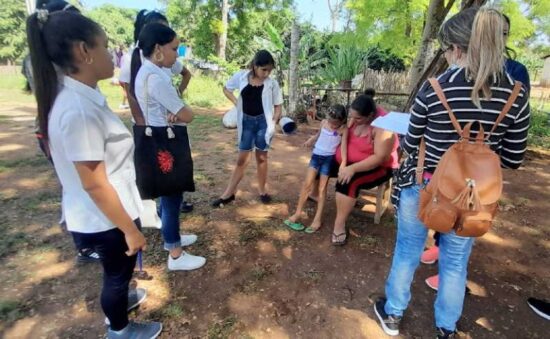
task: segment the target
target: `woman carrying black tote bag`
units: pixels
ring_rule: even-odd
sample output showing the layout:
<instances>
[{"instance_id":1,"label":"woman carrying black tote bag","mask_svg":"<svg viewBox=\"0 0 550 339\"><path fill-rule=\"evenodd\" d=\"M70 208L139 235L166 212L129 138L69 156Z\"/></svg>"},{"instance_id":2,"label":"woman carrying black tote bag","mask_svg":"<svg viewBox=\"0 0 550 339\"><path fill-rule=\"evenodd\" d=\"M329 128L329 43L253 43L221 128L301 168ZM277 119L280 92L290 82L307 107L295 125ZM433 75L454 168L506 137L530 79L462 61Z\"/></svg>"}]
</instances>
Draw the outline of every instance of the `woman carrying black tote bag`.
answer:
<instances>
[{"instance_id":1,"label":"woman carrying black tote bag","mask_svg":"<svg viewBox=\"0 0 550 339\"><path fill-rule=\"evenodd\" d=\"M139 43L132 55L131 89L145 117L147 126L134 126L136 175L138 187L144 199L160 197L162 228L165 249L169 251L168 264L169 270L190 270L202 267L205 263L205 258L191 255L182 250L182 246L188 245L196 240L195 235L190 242L180 236L179 214L183 191L190 192L195 190L193 178L193 166L186 124L193 120L193 111L182 102L169 76L163 71L163 67L169 67L176 61L179 42L174 31L169 27L159 23L145 25L139 36Z\"/></svg>"}]
</instances>

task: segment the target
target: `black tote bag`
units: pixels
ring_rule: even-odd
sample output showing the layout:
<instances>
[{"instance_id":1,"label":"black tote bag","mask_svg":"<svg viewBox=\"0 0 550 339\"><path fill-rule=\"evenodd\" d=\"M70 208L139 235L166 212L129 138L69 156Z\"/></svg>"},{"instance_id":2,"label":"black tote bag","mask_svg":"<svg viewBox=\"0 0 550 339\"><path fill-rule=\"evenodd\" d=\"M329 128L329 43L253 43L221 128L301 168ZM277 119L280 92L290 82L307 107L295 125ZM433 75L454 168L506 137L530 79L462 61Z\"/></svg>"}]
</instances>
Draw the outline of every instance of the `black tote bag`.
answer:
<instances>
[{"instance_id":1,"label":"black tote bag","mask_svg":"<svg viewBox=\"0 0 550 339\"><path fill-rule=\"evenodd\" d=\"M162 196L166 196L184 192L195 192L195 187L193 176L193 164L188 134L186 126L171 125L162 127L144 126L133 125L135 148L134 159L136 171L136 183L142 199L152 199ZM148 124L148 90L146 81L146 101L145 114L146 124Z\"/></svg>"}]
</instances>

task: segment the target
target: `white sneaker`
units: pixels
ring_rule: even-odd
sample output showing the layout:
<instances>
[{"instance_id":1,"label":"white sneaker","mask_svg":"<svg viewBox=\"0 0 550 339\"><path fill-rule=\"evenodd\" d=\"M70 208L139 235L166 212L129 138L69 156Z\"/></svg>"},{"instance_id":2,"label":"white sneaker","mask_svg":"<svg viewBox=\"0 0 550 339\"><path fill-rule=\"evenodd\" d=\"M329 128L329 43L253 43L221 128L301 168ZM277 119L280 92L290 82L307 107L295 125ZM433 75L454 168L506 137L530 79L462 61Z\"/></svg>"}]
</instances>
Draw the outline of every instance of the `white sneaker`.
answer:
<instances>
[{"instance_id":1,"label":"white sneaker","mask_svg":"<svg viewBox=\"0 0 550 339\"><path fill-rule=\"evenodd\" d=\"M204 257L196 256L190 254L185 252L183 252L181 256L174 260L170 254L168 257L168 269L172 271L177 270L192 270L197 269L201 267L206 263L206 259Z\"/></svg>"},{"instance_id":2,"label":"white sneaker","mask_svg":"<svg viewBox=\"0 0 550 339\"><path fill-rule=\"evenodd\" d=\"M195 243L198 239L197 235L193 234L180 234L180 238L181 246L184 247L189 246ZM164 248L165 251L169 251L168 249Z\"/></svg>"},{"instance_id":3,"label":"white sneaker","mask_svg":"<svg viewBox=\"0 0 550 339\"><path fill-rule=\"evenodd\" d=\"M196 242L198 238L197 235L193 234L187 234L183 235L184 234L180 235L181 240L181 245L182 247L189 246Z\"/></svg>"}]
</instances>

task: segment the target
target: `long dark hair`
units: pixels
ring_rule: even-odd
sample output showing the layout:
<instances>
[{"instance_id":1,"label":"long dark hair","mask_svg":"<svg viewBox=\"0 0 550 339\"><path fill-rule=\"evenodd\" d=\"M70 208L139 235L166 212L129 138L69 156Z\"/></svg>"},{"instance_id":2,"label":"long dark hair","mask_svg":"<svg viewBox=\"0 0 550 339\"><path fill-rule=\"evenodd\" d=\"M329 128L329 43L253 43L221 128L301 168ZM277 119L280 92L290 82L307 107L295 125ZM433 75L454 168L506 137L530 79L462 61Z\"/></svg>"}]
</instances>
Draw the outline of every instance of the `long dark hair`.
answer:
<instances>
[{"instance_id":1,"label":"long dark hair","mask_svg":"<svg viewBox=\"0 0 550 339\"><path fill-rule=\"evenodd\" d=\"M36 1L36 9L47 9L50 13L60 11L72 11L80 13L80 10L76 7L68 2L63 0L40 0Z\"/></svg>"},{"instance_id":2,"label":"long dark hair","mask_svg":"<svg viewBox=\"0 0 550 339\"><path fill-rule=\"evenodd\" d=\"M517 54L515 50L507 46L505 46L505 53L507 58L510 59L515 60L517 56ZM511 23L510 19L507 15L502 13L502 15L504 19L508 25L508 34L510 34L511 28Z\"/></svg>"},{"instance_id":3,"label":"long dark hair","mask_svg":"<svg viewBox=\"0 0 550 339\"><path fill-rule=\"evenodd\" d=\"M368 118L377 112L377 107L375 101L374 102L375 90L372 88L367 88L364 93L356 97L351 104L351 108L358 112L360 116Z\"/></svg>"},{"instance_id":4,"label":"long dark hair","mask_svg":"<svg viewBox=\"0 0 550 339\"><path fill-rule=\"evenodd\" d=\"M134 50L132 54L131 65L131 78L130 87L131 93L135 96L135 80L138 72L142 64L140 52L145 58L149 58L153 53L157 44L163 46L173 41L177 34L168 26L158 23L152 23L146 25L142 30L138 37L139 43Z\"/></svg>"},{"instance_id":5,"label":"long dark hair","mask_svg":"<svg viewBox=\"0 0 550 339\"><path fill-rule=\"evenodd\" d=\"M134 44L138 41L140 34L145 25L153 23L165 22L168 23L167 18L161 13L157 11L150 11L143 9L137 14L136 19L134 23Z\"/></svg>"},{"instance_id":6,"label":"long dark hair","mask_svg":"<svg viewBox=\"0 0 550 339\"><path fill-rule=\"evenodd\" d=\"M252 60L249 65L249 69L253 72L254 76L256 75L254 70L254 66L259 67L270 66L275 67L275 61L271 53L266 50L261 50L257 52Z\"/></svg>"},{"instance_id":7,"label":"long dark hair","mask_svg":"<svg viewBox=\"0 0 550 339\"><path fill-rule=\"evenodd\" d=\"M66 73L75 73L79 71L74 62L74 58L72 54L73 44L77 42L83 42L91 48L95 47L96 37L101 34L102 30L98 24L75 11L65 11L50 13L46 9L41 9L27 18L26 28L35 85L35 96L37 101L38 115L40 133L47 139L48 133L48 117L58 92L58 77L54 64Z\"/></svg>"}]
</instances>

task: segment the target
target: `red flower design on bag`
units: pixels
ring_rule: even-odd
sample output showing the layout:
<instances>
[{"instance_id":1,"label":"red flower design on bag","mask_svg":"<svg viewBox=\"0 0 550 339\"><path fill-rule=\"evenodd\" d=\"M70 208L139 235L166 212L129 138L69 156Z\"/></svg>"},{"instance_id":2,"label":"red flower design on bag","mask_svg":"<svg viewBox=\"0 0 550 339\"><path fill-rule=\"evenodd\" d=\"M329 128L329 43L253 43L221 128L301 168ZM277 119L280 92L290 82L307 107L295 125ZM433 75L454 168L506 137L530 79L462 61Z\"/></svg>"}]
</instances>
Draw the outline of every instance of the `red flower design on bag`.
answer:
<instances>
[{"instance_id":1,"label":"red flower design on bag","mask_svg":"<svg viewBox=\"0 0 550 339\"><path fill-rule=\"evenodd\" d=\"M162 150L158 152L157 157L158 164L160 169L163 174L167 174L173 170L174 163L174 159L172 155L169 151L165 150Z\"/></svg>"}]
</instances>

